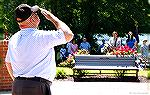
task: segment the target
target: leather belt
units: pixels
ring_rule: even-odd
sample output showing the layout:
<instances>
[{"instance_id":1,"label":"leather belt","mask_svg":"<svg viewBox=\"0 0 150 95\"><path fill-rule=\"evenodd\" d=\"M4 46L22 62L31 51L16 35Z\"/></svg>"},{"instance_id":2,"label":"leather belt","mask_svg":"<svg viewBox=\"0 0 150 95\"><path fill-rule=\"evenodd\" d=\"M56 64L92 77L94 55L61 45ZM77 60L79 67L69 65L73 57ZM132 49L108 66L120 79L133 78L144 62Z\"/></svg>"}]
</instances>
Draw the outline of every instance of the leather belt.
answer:
<instances>
[{"instance_id":1,"label":"leather belt","mask_svg":"<svg viewBox=\"0 0 150 95\"><path fill-rule=\"evenodd\" d=\"M50 84L52 84L52 82L43 78L39 77L21 77L19 76L14 79L21 80L28 80L35 81L42 82Z\"/></svg>"}]
</instances>

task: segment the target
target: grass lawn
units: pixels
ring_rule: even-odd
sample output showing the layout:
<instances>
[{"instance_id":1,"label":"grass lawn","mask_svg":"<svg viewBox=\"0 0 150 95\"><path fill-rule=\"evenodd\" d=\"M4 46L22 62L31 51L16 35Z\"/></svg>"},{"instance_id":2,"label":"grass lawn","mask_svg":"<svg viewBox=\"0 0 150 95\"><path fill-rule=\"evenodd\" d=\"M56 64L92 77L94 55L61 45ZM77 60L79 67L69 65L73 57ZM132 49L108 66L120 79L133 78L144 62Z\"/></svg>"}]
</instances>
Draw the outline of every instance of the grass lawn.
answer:
<instances>
[{"instance_id":1,"label":"grass lawn","mask_svg":"<svg viewBox=\"0 0 150 95\"><path fill-rule=\"evenodd\" d=\"M63 67L57 67L57 69L55 70L59 71L57 70L61 71L62 71L62 70L66 72L66 75L73 75L73 70L71 68Z\"/></svg>"},{"instance_id":2,"label":"grass lawn","mask_svg":"<svg viewBox=\"0 0 150 95\"><path fill-rule=\"evenodd\" d=\"M73 70L71 68L65 67L57 67L57 70L61 71L62 69L66 74L67 75L73 75ZM139 76L149 77L148 76L148 71L150 72L150 70L144 70L139 70L139 74L138 72ZM115 71L111 70L102 70L101 72L104 73L115 73ZM87 72L94 73L98 73L101 71L97 70L87 70ZM128 73L134 73L136 71L127 71ZM133 75L135 74L131 74Z\"/></svg>"},{"instance_id":3,"label":"grass lawn","mask_svg":"<svg viewBox=\"0 0 150 95\"><path fill-rule=\"evenodd\" d=\"M140 70L139 72L139 76L142 76L147 77L148 76L148 72L150 72L150 70Z\"/></svg>"}]
</instances>

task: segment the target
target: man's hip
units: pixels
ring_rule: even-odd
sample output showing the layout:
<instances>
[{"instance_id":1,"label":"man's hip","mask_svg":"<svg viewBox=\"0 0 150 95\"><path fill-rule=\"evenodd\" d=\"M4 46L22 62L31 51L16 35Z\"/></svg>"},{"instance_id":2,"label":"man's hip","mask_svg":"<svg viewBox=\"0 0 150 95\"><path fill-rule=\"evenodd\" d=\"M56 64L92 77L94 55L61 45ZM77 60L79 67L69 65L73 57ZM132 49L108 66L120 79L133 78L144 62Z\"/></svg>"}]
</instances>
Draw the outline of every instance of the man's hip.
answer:
<instances>
[{"instance_id":1,"label":"man's hip","mask_svg":"<svg viewBox=\"0 0 150 95\"><path fill-rule=\"evenodd\" d=\"M16 77L13 83L12 90L13 95L51 95L50 87L52 83L52 82L49 81L45 79L38 77L27 78L25 77Z\"/></svg>"}]
</instances>

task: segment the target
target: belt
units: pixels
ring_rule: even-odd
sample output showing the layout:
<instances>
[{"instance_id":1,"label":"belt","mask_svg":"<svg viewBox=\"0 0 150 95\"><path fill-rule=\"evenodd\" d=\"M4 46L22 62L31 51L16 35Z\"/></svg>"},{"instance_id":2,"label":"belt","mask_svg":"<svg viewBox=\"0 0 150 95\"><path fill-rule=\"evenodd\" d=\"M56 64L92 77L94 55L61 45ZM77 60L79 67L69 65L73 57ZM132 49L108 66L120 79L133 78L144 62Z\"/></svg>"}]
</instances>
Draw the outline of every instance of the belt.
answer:
<instances>
[{"instance_id":1,"label":"belt","mask_svg":"<svg viewBox=\"0 0 150 95\"><path fill-rule=\"evenodd\" d=\"M52 82L43 78L39 77L19 77L21 76L17 77L14 79L21 80L28 80L41 82L51 84Z\"/></svg>"}]
</instances>

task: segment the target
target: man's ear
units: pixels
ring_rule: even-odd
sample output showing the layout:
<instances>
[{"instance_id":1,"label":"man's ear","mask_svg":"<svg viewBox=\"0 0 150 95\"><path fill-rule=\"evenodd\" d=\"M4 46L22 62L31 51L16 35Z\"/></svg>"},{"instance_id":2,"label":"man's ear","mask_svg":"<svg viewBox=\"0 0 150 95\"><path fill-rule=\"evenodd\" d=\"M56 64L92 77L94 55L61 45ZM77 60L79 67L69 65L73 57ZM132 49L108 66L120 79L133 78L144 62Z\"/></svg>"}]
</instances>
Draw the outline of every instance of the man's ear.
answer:
<instances>
[{"instance_id":1,"label":"man's ear","mask_svg":"<svg viewBox=\"0 0 150 95\"><path fill-rule=\"evenodd\" d=\"M31 22L35 22L37 21L33 18L31 18Z\"/></svg>"}]
</instances>

